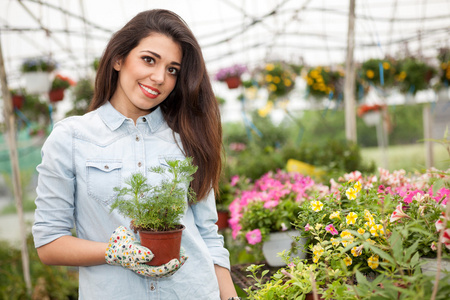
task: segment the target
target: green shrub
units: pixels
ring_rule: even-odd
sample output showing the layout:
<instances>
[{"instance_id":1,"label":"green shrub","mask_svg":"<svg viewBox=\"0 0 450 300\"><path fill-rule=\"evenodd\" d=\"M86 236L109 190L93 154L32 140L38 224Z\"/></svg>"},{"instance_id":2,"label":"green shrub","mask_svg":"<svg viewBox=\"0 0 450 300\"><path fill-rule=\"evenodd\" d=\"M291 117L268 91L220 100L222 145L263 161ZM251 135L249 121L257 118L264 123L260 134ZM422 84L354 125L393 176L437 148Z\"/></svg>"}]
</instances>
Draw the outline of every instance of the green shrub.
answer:
<instances>
[{"instance_id":1,"label":"green shrub","mask_svg":"<svg viewBox=\"0 0 450 300\"><path fill-rule=\"evenodd\" d=\"M30 261L30 268L33 291L33 297L27 295L26 287L23 276L21 252L4 241L1 242L0 253L0 299L18 300L29 299L59 299L63 300L72 299L78 299L78 270L70 267L54 266L49 266L41 263L33 243L32 237L30 234L27 239L27 243Z\"/></svg>"}]
</instances>

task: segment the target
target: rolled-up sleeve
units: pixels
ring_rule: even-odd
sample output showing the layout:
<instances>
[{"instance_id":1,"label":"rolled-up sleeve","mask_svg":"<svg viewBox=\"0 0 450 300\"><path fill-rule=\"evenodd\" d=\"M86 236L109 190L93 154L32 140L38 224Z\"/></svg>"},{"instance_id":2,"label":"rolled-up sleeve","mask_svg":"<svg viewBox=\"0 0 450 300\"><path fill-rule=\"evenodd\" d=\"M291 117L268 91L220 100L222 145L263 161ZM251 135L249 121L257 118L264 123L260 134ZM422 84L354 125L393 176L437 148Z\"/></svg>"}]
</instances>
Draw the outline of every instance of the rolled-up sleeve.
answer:
<instances>
[{"instance_id":1,"label":"rolled-up sleeve","mask_svg":"<svg viewBox=\"0 0 450 300\"><path fill-rule=\"evenodd\" d=\"M38 174L37 196L36 201L35 220L32 230L35 246L37 248L49 243L60 237L67 235L71 235L71 231L74 226L74 200L75 180L73 163L72 134L70 128L65 124L60 122L56 124L52 132L44 144L41 151L42 161L37 167Z\"/></svg>"},{"instance_id":2,"label":"rolled-up sleeve","mask_svg":"<svg viewBox=\"0 0 450 300\"><path fill-rule=\"evenodd\" d=\"M197 227L204 241L207 246L214 263L215 264L230 270L229 252L224 246L224 237L218 233L218 228L216 224L218 218L217 213L214 194L213 190L211 190L206 199L198 202L192 205L192 209Z\"/></svg>"}]
</instances>

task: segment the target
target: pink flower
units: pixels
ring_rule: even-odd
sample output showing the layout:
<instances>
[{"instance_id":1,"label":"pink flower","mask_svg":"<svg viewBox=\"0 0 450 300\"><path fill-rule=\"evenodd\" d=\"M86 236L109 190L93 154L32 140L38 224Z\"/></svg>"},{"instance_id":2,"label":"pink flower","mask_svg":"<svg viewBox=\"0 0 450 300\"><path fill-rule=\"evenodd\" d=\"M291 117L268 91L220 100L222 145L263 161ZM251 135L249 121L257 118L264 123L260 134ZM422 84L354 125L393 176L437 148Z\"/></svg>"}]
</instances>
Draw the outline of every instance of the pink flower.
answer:
<instances>
[{"instance_id":1,"label":"pink flower","mask_svg":"<svg viewBox=\"0 0 450 300\"><path fill-rule=\"evenodd\" d=\"M231 182L231 186L235 186L239 180L239 176L237 175L233 176L232 175Z\"/></svg>"},{"instance_id":2,"label":"pink flower","mask_svg":"<svg viewBox=\"0 0 450 300\"><path fill-rule=\"evenodd\" d=\"M281 223L281 231L286 231L288 229L285 223L283 223L285 222Z\"/></svg>"},{"instance_id":3,"label":"pink flower","mask_svg":"<svg viewBox=\"0 0 450 300\"><path fill-rule=\"evenodd\" d=\"M403 212L402 208L402 204L399 204L396 208L396 209L392 214L390 218L390 221L391 223L396 221L402 218L411 218L408 215Z\"/></svg>"},{"instance_id":4,"label":"pink flower","mask_svg":"<svg viewBox=\"0 0 450 300\"><path fill-rule=\"evenodd\" d=\"M305 226L305 231L309 231L311 229L309 223Z\"/></svg>"},{"instance_id":5,"label":"pink flower","mask_svg":"<svg viewBox=\"0 0 450 300\"><path fill-rule=\"evenodd\" d=\"M448 229L445 229L441 242L445 245L447 249L450 249L450 228L446 228Z\"/></svg>"},{"instance_id":6,"label":"pink flower","mask_svg":"<svg viewBox=\"0 0 450 300\"><path fill-rule=\"evenodd\" d=\"M269 209L273 208L277 206L279 202L275 200L268 200L270 201L266 201L263 206L265 207L263 208Z\"/></svg>"},{"instance_id":7,"label":"pink flower","mask_svg":"<svg viewBox=\"0 0 450 300\"><path fill-rule=\"evenodd\" d=\"M330 232L333 235L337 235L338 233L338 232L335 228L333 224L330 224L325 227L326 231Z\"/></svg>"},{"instance_id":8,"label":"pink flower","mask_svg":"<svg viewBox=\"0 0 450 300\"><path fill-rule=\"evenodd\" d=\"M444 230L444 226L443 226L444 224L442 220L440 218L437 222L436 220L435 226L437 231L440 232L443 228Z\"/></svg>"},{"instance_id":9,"label":"pink flower","mask_svg":"<svg viewBox=\"0 0 450 300\"><path fill-rule=\"evenodd\" d=\"M260 229L256 229L248 232L247 231L246 238L249 244L254 245L262 241L262 237Z\"/></svg>"}]
</instances>

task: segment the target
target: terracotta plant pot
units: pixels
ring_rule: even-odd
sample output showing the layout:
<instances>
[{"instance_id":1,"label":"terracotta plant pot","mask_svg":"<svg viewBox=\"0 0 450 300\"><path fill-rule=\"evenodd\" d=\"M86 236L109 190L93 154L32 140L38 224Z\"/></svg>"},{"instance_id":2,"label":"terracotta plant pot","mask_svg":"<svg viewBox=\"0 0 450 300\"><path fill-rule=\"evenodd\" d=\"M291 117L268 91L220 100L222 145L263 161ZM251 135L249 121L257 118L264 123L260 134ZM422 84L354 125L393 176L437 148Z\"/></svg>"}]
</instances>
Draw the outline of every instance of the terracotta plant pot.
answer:
<instances>
[{"instance_id":1,"label":"terracotta plant pot","mask_svg":"<svg viewBox=\"0 0 450 300\"><path fill-rule=\"evenodd\" d=\"M64 89L54 89L56 90L51 90L49 93L49 98L51 102L55 102L60 101L64 99Z\"/></svg>"},{"instance_id":2,"label":"terracotta plant pot","mask_svg":"<svg viewBox=\"0 0 450 300\"><path fill-rule=\"evenodd\" d=\"M235 76L233 77L228 77L225 81L227 84L229 89L234 89L239 87L241 83L241 81L240 77Z\"/></svg>"},{"instance_id":3,"label":"terracotta plant pot","mask_svg":"<svg viewBox=\"0 0 450 300\"><path fill-rule=\"evenodd\" d=\"M147 264L153 266L159 266L166 263L175 258L180 259L180 252L182 232L185 228L185 225L180 225L180 229L178 229L171 231L154 232L152 231L139 231L139 235L141 240L141 245L146 247L150 249L154 255L154 258Z\"/></svg>"},{"instance_id":4,"label":"terracotta plant pot","mask_svg":"<svg viewBox=\"0 0 450 300\"><path fill-rule=\"evenodd\" d=\"M216 222L216 226L217 224L219 230L222 230L229 227L228 221L229 217L229 211L223 210L219 210L217 211L218 215L218 221Z\"/></svg>"},{"instance_id":5,"label":"terracotta plant pot","mask_svg":"<svg viewBox=\"0 0 450 300\"><path fill-rule=\"evenodd\" d=\"M24 101L24 97L21 95L14 95L12 96L13 108L16 108L20 110L22 107Z\"/></svg>"},{"instance_id":6,"label":"terracotta plant pot","mask_svg":"<svg viewBox=\"0 0 450 300\"><path fill-rule=\"evenodd\" d=\"M314 300L315 298L314 299L314 295L311 291L311 293L306 294L305 300ZM321 294L317 294L318 298L318 300L322 300L324 299L320 296L322 296Z\"/></svg>"}]
</instances>

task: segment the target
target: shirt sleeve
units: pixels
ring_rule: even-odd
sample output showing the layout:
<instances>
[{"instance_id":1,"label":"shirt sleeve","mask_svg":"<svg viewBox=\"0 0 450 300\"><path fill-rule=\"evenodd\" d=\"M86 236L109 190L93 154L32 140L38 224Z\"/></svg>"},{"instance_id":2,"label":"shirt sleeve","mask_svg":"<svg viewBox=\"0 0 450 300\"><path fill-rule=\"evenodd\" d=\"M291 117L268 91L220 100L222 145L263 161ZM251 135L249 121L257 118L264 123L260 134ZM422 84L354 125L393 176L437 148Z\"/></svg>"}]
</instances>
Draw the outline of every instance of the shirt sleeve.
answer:
<instances>
[{"instance_id":1,"label":"shirt sleeve","mask_svg":"<svg viewBox=\"0 0 450 300\"><path fill-rule=\"evenodd\" d=\"M36 190L37 194L35 216L35 220L32 230L35 246L37 248L49 243L60 237L68 235L72 235L71 231L74 226L74 201L75 179L73 164L72 135L70 128L67 123L59 122L55 126L43 146L41 151L42 161L37 167L38 175L38 182Z\"/></svg>"},{"instance_id":2,"label":"shirt sleeve","mask_svg":"<svg viewBox=\"0 0 450 300\"><path fill-rule=\"evenodd\" d=\"M214 263L230 270L229 252L224 246L224 237L218 233L218 228L216 223L218 219L214 194L213 190L211 190L207 197L207 198L192 205L192 209L197 227L204 241L207 246Z\"/></svg>"}]
</instances>

